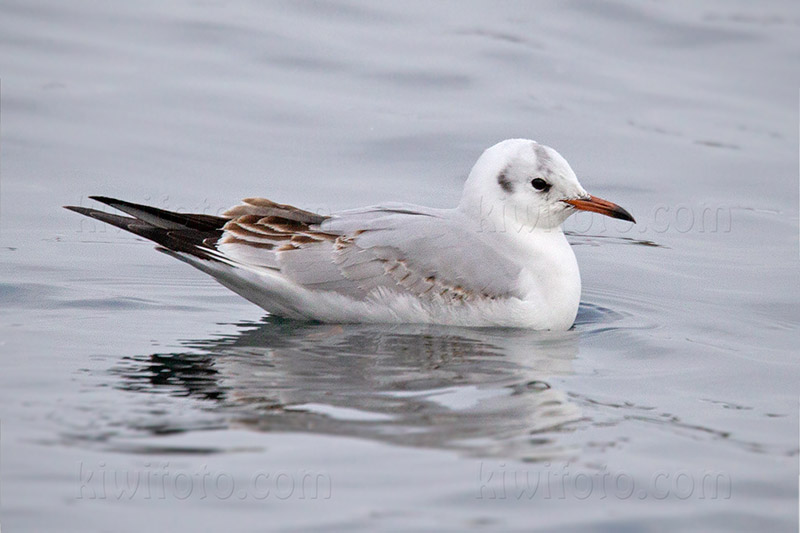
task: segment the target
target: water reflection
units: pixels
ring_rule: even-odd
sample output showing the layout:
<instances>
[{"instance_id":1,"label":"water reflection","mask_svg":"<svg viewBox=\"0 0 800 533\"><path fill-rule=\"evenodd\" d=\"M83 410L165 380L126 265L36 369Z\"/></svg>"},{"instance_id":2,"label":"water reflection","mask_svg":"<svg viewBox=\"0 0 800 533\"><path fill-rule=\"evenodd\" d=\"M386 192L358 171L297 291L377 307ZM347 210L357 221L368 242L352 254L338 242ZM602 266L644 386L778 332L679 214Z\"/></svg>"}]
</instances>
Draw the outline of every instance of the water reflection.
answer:
<instances>
[{"instance_id":1,"label":"water reflection","mask_svg":"<svg viewBox=\"0 0 800 533\"><path fill-rule=\"evenodd\" d=\"M485 330L429 326L331 325L301 323L269 317L259 324L242 324L239 334L186 343L186 351L128 358L113 371L121 377L120 387L126 390L186 396L208 402L211 409L224 415L226 425L268 432L304 432L371 439L394 444L456 450L467 455L496 456L529 460L543 460L564 455L556 437L582 416L578 407L553 385L552 377L571 373L571 363L578 351L576 331L555 334L509 329Z\"/></svg>"}]
</instances>

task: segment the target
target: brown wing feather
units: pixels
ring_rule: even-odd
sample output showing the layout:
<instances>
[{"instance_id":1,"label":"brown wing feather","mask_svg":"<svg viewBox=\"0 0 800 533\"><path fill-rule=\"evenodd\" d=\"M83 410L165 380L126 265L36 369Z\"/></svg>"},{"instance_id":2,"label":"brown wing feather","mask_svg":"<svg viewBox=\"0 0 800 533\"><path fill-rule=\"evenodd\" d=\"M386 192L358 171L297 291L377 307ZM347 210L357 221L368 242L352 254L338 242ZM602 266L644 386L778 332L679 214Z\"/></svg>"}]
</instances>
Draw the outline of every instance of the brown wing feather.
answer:
<instances>
[{"instance_id":1,"label":"brown wing feather","mask_svg":"<svg viewBox=\"0 0 800 533\"><path fill-rule=\"evenodd\" d=\"M248 215L257 215L262 218L267 217L275 217L277 222L278 218L289 222L296 222L304 224L320 224L329 217L308 211L303 210L287 204L279 204L264 198L247 198L242 201L243 203L228 210L222 216L230 219L234 219Z\"/></svg>"}]
</instances>

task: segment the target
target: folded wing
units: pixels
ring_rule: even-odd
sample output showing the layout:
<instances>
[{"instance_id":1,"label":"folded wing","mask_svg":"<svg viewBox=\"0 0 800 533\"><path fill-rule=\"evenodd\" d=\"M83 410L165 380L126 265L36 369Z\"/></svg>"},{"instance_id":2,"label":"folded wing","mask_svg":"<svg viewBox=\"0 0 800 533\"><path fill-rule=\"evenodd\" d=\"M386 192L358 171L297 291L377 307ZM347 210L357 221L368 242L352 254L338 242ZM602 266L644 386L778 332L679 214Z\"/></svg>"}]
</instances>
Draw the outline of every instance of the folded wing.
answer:
<instances>
[{"instance_id":1,"label":"folded wing","mask_svg":"<svg viewBox=\"0 0 800 533\"><path fill-rule=\"evenodd\" d=\"M423 297L465 300L516 296L513 287L521 268L492 244L491 236L470 231L453 211L429 209L405 205L388 205L343 212L327 217L300 211L291 214L274 212L276 205L266 200L249 199L224 215L234 217L227 223L217 248L226 256L252 266L274 269L295 283L310 290L330 290L361 299L376 290L392 290Z\"/></svg>"}]
</instances>

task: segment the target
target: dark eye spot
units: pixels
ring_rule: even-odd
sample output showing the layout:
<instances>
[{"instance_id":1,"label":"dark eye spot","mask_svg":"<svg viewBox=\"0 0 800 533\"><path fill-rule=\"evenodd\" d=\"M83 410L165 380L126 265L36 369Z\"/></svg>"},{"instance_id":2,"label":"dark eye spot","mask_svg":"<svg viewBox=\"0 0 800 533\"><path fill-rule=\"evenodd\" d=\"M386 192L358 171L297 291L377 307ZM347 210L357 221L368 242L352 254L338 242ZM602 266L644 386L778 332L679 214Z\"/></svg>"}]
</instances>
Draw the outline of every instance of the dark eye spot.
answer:
<instances>
[{"instance_id":1,"label":"dark eye spot","mask_svg":"<svg viewBox=\"0 0 800 533\"><path fill-rule=\"evenodd\" d=\"M506 175L505 170L498 175L497 179L498 183L503 190L509 194L513 193L514 188L512 183Z\"/></svg>"},{"instance_id":2,"label":"dark eye spot","mask_svg":"<svg viewBox=\"0 0 800 533\"><path fill-rule=\"evenodd\" d=\"M536 178L531 181L531 185L537 190L542 191L546 191L550 189L551 185L544 180L540 178Z\"/></svg>"}]
</instances>

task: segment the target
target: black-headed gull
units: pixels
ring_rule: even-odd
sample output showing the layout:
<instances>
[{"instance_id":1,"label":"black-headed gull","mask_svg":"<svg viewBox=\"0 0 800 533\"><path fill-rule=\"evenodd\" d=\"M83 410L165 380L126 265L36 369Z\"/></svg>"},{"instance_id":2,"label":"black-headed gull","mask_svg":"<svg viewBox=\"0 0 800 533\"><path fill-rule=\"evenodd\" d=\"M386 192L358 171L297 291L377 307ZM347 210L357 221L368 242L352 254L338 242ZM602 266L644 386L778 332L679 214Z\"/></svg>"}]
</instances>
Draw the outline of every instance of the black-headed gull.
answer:
<instances>
[{"instance_id":1,"label":"black-headed gull","mask_svg":"<svg viewBox=\"0 0 800 533\"><path fill-rule=\"evenodd\" d=\"M333 322L382 322L431 323L478 327L493 326L562 330L572 327L579 305L581 282L576 258L560 227L575 210L591 211L633 222L633 216L617 205L587 194L564 158L555 150L531 140L510 139L492 146L480 156L467 178L459 205L452 209L437 209L406 204L387 204L322 215L259 198L249 198L220 216L177 213L105 197L91 197L131 216L119 216L88 208L71 206L67 208L121 228L160 244L159 249L213 276L218 282L273 314L293 318Z\"/></svg>"}]
</instances>

